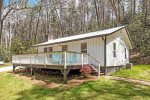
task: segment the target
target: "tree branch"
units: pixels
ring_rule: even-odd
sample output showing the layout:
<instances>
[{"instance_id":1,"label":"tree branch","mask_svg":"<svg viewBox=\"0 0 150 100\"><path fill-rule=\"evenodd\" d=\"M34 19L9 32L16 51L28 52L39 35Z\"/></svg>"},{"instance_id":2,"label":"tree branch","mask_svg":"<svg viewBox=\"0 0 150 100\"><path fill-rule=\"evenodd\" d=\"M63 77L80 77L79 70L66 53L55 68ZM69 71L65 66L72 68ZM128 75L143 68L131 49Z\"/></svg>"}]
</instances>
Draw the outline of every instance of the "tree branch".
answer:
<instances>
[{"instance_id":1,"label":"tree branch","mask_svg":"<svg viewBox=\"0 0 150 100\"><path fill-rule=\"evenodd\" d=\"M1 21L3 22L4 20L12 10L13 8L12 6L4 16Z\"/></svg>"}]
</instances>

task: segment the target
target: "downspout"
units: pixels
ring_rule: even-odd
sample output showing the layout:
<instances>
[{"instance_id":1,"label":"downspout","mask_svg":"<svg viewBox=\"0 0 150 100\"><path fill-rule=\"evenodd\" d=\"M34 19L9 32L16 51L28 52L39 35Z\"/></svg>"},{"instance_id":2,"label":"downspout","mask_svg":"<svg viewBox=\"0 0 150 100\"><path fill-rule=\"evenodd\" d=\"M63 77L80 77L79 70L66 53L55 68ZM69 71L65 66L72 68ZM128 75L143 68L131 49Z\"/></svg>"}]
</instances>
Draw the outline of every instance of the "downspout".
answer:
<instances>
[{"instance_id":1,"label":"downspout","mask_svg":"<svg viewBox=\"0 0 150 100\"><path fill-rule=\"evenodd\" d=\"M106 56L107 50L107 45L106 47L107 41L107 36L103 36L102 39L104 42L104 71L106 75L106 71L107 61L107 54Z\"/></svg>"},{"instance_id":2,"label":"downspout","mask_svg":"<svg viewBox=\"0 0 150 100\"><path fill-rule=\"evenodd\" d=\"M104 58L105 60L104 65L106 68L107 64L107 54L106 56L107 50L107 45L106 47L107 41L107 37L105 35L104 46Z\"/></svg>"}]
</instances>

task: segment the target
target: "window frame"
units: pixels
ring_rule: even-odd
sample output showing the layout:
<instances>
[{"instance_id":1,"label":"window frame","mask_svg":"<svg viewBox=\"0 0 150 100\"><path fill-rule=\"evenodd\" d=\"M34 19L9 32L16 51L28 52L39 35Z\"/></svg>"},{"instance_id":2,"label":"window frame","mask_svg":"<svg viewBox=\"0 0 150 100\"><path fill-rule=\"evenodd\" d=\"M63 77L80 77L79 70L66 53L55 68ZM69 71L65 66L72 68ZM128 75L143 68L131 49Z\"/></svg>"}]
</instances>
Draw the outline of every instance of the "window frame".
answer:
<instances>
[{"instance_id":1,"label":"window frame","mask_svg":"<svg viewBox=\"0 0 150 100\"><path fill-rule=\"evenodd\" d=\"M68 51L68 45L62 45L62 51Z\"/></svg>"},{"instance_id":2,"label":"window frame","mask_svg":"<svg viewBox=\"0 0 150 100\"><path fill-rule=\"evenodd\" d=\"M124 48L125 52L125 59L127 59L127 48L126 47Z\"/></svg>"},{"instance_id":3,"label":"window frame","mask_svg":"<svg viewBox=\"0 0 150 100\"><path fill-rule=\"evenodd\" d=\"M48 52L53 52L53 47L48 47Z\"/></svg>"},{"instance_id":4,"label":"window frame","mask_svg":"<svg viewBox=\"0 0 150 100\"><path fill-rule=\"evenodd\" d=\"M47 47L44 47L44 53L47 53Z\"/></svg>"},{"instance_id":5,"label":"window frame","mask_svg":"<svg viewBox=\"0 0 150 100\"><path fill-rule=\"evenodd\" d=\"M117 56L117 52L116 47L117 47L115 42L114 44L113 42L113 57L116 58Z\"/></svg>"},{"instance_id":6,"label":"window frame","mask_svg":"<svg viewBox=\"0 0 150 100\"><path fill-rule=\"evenodd\" d=\"M83 42L85 43L81 43L81 53L87 53L87 42Z\"/></svg>"}]
</instances>

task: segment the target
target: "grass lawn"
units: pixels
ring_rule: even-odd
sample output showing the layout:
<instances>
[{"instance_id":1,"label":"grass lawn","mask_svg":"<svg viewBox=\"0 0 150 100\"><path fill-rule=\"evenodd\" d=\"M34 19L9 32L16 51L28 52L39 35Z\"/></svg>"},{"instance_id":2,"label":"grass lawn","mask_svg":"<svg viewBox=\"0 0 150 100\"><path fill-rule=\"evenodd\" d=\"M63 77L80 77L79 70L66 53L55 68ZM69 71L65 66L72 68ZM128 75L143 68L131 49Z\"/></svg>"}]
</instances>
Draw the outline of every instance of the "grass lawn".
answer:
<instances>
[{"instance_id":1,"label":"grass lawn","mask_svg":"<svg viewBox=\"0 0 150 100\"><path fill-rule=\"evenodd\" d=\"M65 86L61 86L52 89L36 85L28 81L19 79L14 75L10 73L0 73L0 100L49 100L53 99L62 100L109 100L134 100L149 100L150 96L150 87L136 84L129 83L121 81L117 81L105 79L102 78L98 80L86 82L76 86L70 88Z\"/></svg>"},{"instance_id":2,"label":"grass lawn","mask_svg":"<svg viewBox=\"0 0 150 100\"><path fill-rule=\"evenodd\" d=\"M5 63L2 65L0 65L0 68L8 66L12 66L12 64L10 63Z\"/></svg>"},{"instance_id":3,"label":"grass lawn","mask_svg":"<svg viewBox=\"0 0 150 100\"><path fill-rule=\"evenodd\" d=\"M147 80L150 81L150 65L134 65L131 70L129 69L122 69L119 71L112 74L112 75L117 76L130 78L134 78L143 80Z\"/></svg>"}]
</instances>

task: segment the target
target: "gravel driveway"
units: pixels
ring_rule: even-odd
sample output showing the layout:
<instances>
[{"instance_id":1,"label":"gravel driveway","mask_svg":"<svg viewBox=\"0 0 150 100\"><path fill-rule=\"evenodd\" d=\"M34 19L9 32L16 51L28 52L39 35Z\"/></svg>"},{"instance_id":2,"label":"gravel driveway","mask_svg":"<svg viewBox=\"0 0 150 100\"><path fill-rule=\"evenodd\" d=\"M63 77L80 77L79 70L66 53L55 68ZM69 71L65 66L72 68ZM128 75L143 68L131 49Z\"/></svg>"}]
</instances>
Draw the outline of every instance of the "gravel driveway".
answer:
<instances>
[{"instance_id":1,"label":"gravel driveway","mask_svg":"<svg viewBox=\"0 0 150 100\"><path fill-rule=\"evenodd\" d=\"M4 67L0 68L0 72L11 71L13 70L13 66L6 66L8 67Z\"/></svg>"}]
</instances>

